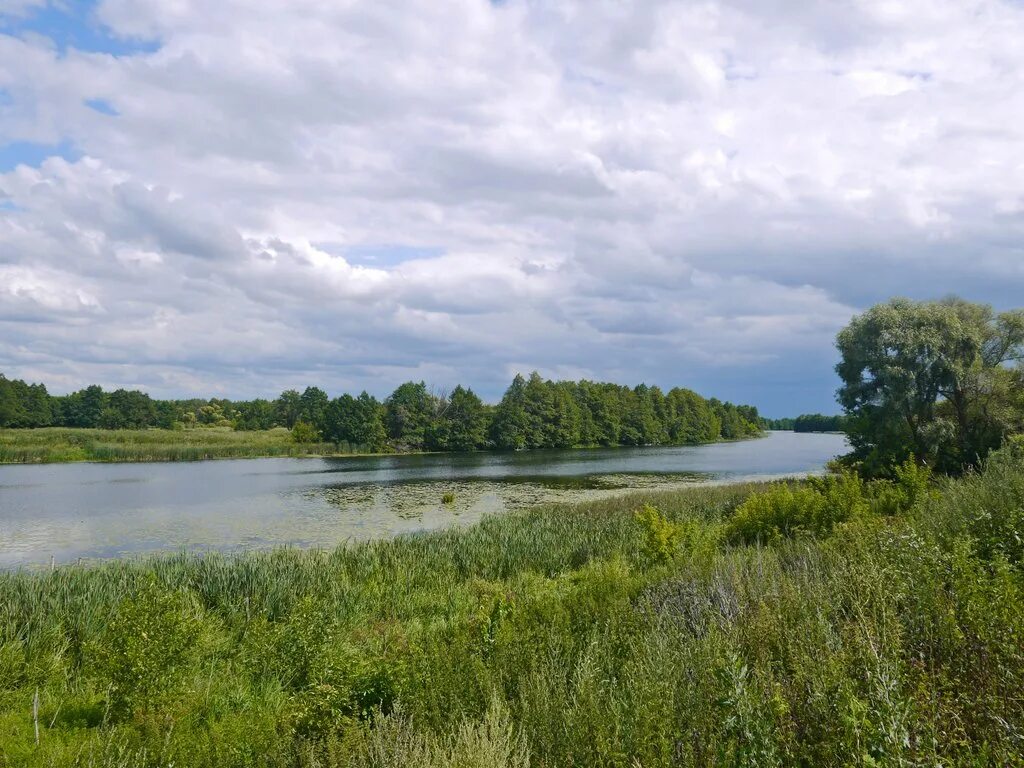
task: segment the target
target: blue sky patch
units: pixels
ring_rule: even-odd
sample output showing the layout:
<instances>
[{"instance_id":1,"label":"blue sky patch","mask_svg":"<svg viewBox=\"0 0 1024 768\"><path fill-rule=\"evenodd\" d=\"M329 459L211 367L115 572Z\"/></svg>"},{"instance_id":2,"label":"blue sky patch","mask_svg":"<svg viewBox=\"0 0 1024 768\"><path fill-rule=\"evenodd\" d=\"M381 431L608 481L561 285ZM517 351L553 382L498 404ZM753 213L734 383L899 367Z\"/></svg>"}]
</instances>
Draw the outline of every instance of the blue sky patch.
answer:
<instances>
[{"instance_id":1,"label":"blue sky patch","mask_svg":"<svg viewBox=\"0 0 1024 768\"><path fill-rule=\"evenodd\" d=\"M95 13L98 0L72 0L66 3L51 0L45 6L31 11L23 17L13 18L0 18L0 33L20 37L34 34L49 38L63 56L69 49L122 56L156 51L159 47L158 42L123 38L115 35L99 21Z\"/></svg>"},{"instance_id":2,"label":"blue sky patch","mask_svg":"<svg viewBox=\"0 0 1024 768\"><path fill-rule=\"evenodd\" d=\"M433 258L443 255L445 249L437 247L425 247L396 244L377 244L373 245L362 245L345 248L342 254L350 263L379 268L391 267L410 260Z\"/></svg>"},{"instance_id":3,"label":"blue sky patch","mask_svg":"<svg viewBox=\"0 0 1024 768\"><path fill-rule=\"evenodd\" d=\"M81 153L67 140L58 144L50 144L30 142L14 142L6 144L0 144L0 172L8 172L20 165L25 165L37 167L50 157L59 156L70 162L75 161L81 157Z\"/></svg>"},{"instance_id":4,"label":"blue sky patch","mask_svg":"<svg viewBox=\"0 0 1024 768\"><path fill-rule=\"evenodd\" d=\"M101 114L109 116L118 116L119 113L110 103L103 99L90 99L85 102L86 106L95 111Z\"/></svg>"}]
</instances>

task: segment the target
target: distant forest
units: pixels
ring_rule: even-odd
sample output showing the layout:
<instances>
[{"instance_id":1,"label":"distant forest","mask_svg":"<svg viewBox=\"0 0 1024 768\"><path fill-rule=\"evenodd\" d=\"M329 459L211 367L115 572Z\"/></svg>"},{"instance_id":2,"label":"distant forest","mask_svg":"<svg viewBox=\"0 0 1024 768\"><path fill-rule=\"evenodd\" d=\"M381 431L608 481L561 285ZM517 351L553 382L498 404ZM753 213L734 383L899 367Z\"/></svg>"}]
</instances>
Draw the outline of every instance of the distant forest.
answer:
<instances>
[{"instance_id":1,"label":"distant forest","mask_svg":"<svg viewBox=\"0 0 1024 768\"><path fill-rule=\"evenodd\" d=\"M586 381L548 381L534 373L528 378L517 375L497 405L485 404L471 389L459 386L448 392L430 390L424 382L401 384L383 403L364 391L356 397L347 393L332 399L318 387L286 391L274 400L233 401L224 399L158 400L140 391L119 389L110 393L95 385L65 396L50 395L43 384L30 384L0 376L0 427L17 428L59 427L116 429L230 427L239 430L292 429L297 441L310 442L319 440L378 449L463 451L483 449L560 448L588 446L695 444L756 436L764 425L755 407L707 399L688 389L674 388L667 392L644 384L634 387Z\"/></svg>"},{"instance_id":2,"label":"distant forest","mask_svg":"<svg viewBox=\"0 0 1024 768\"><path fill-rule=\"evenodd\" d=\"M845 431L846 423L846 417L842 415L805 414L795 418L769 419L763 417L762 422L765 428L771 430L802 432L840 432Z\"/></svg>"}]
</instances>

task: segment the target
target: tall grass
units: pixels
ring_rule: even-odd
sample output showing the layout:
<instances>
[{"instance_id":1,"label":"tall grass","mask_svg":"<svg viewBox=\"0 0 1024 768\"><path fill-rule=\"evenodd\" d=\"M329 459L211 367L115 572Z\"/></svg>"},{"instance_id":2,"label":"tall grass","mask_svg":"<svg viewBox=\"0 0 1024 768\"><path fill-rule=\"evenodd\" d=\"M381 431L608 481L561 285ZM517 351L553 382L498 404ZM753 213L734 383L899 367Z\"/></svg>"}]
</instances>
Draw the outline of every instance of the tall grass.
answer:
<instances>
[{"instance_id":1,"label":"tall grass","mask_svg":"<svg viewBox=\"0 0 1024 768\"><path fill-rule=\"evenodd\" d=\"M260 431L235 431L227 428L112 430L60 428L37 429L0 429L0 463L44 463L86 461L120 462L167 461L193 461L218 458L291 457L314 455L340 455L366 452L356 446L327 443L296 443L288 430L282 428Z\"/></svg>"},{"instance_id":2,"label":"tall grass","mask_svg":"<svg viewBox=\"0 0 1024 768\"><path fill-rule=\"evenodd\" d=\"M733 544L733 516L758 485L647 494L491 518L471 528L318 551L283 550L234 557L186 555L0 575L0 765L85 766L673 766L1024 765L1024 577L1019 548L999 545L1023 534L1024 458L1003 455L984 474L942 484L896 515L861 512L818 533L785 525L768 543ZM40 691L40 744L35 743L31 701Z\"/></svg>"}]
</instances>

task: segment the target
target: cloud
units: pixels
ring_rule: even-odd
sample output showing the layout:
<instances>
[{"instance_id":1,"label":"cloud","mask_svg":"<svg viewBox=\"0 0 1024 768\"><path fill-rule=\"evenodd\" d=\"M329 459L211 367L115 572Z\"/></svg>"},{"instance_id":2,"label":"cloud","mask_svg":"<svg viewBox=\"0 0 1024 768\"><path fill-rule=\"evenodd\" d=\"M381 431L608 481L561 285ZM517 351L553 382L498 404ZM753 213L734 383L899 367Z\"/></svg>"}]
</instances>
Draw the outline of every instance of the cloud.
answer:
<instances>
[{"instance_id":1,"label":"cloud","mask_svg":"<svg viewBox=\"0 0 1024 768\"><path fill-rule=\"evenodd\" d=\"M5 17L14 18L19 18L23 17L33 10L45 6L48 0L5 0L4 6L0 6L0 20Z\"/></svg>"},{"instance_id":2,"label":"cloud","mask_svg":"<svg viewBox=\"0 0 1024 768\"><path fill-rule=\"evenodd\" d=\"M382 396L405 377L466 384L496 398L515 369L684 386L757 404L774 414L832 408L833 334L859 309L891 295L935 296L953 292L1007 306L1024 294L1024 174L1023 7L1007 2L813 3L724 0L709 3L456 0L364 3L102 0L91 12L110 46L56 47L41 34L0 33L0 146L65 146L64 157L36 158L0 176L0 369L74 388L90 381L146 387L159 394L271 395L287 386L317 384L333 392L366 388Z\"/></svg>"}]
</instances>

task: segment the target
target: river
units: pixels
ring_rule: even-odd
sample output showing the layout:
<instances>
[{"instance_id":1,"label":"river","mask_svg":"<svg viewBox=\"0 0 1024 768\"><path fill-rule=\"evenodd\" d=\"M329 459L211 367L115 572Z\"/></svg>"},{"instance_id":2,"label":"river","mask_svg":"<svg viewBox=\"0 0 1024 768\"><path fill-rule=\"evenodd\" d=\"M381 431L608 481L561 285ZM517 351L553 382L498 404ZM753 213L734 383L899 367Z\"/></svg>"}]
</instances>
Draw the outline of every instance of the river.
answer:
<instances>
[{"instance_id":1,"label":"river","mask_svg":"<svg viewBox=\"0 0 1024 768\"><path fill-rule=\"evenodd\" d=\"M820 472L828 460L847 449L843 435L772 432L762 439L700 446L591 449L502 453L438 454L341 458L219 460L192 463L0 465L0 567L7 568L126 556L157 551L200 550L238 551L284 545L331 547L346 540L359 540L475 522L483 516L552 501L581 501L642 488L667 488L695 482L727 482ZM444 493L454 493L454 502L442 503Z\"/></svg>"}]
</instances>

